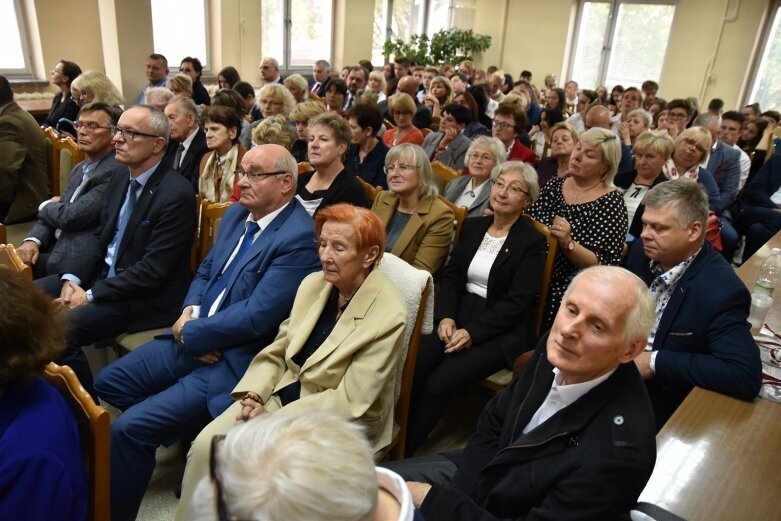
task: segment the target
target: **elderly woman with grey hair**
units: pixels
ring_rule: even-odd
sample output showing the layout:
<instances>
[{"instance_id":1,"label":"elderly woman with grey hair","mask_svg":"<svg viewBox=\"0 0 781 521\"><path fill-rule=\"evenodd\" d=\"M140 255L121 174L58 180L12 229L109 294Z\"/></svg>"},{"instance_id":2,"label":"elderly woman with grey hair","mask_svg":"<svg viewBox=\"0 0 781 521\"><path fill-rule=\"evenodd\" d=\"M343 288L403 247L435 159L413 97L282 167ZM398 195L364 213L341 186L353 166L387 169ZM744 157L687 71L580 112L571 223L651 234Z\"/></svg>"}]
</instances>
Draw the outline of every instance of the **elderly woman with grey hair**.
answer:
<instances>
[{"instance_id":1,"label":"elderly woman with grey hair","mask_svg":"<svg viewBox=\"0 0 781 521\"><path fill-rule=\"evenodd\" d=\"M466 163L468 175L458 177L449 182L445 189L444 197L459 206L465 206L469 209L468 217L478 217L488 208L490 192L490 181L495 178L498 172L497 167L505 162L506 148L498 138L480 136L473 141L466 154Z\"/></svg>"},{"instance_id":2,"label":"elderly woman with grey hair","mask_svg":"<svg viewBox=\"0 0 781 521\"><path fill-rule=\"evenodd\" d=\"M554 263L545 318L545 328L552 323L565 290L574 276L580 269L598 264L619 265L628 226L627 212L621 191L617 190L613 183L621 157L621 146L618 138L613 132L600 128L592 128L581 135L569 163L569 172L566 176L553 178L543 187L539 199L529 210L530 215L547 226L558 243L558 249Z\"/></svg>"},{"instance_id":3,"label":"elderly woman with grey hair","mask_svg":"<svg viewBox=\"0 0 781 521\"><path fill-rule=\"evenodd\" d=\"M536 334L533 308L542 277L547 245L544 236L522 217L524 212L539 196L539 188L536 171L529 165L516 160L499 165L495 182L490 184L490 200L494 215L468 219L464 224L461 236L443 273L436 293L435 316L438 326L436 331L422 339L417 360L406 446L408 456L412 456L436 424L450 397L466 384L484 378L505 367L510 367L519 353L535 346Z\"/></svg>"},{"instance_id":4,"label":"elderly woman with grey hair","mask_svg":"<svg viewBox=\"0 0 781 521\"><path fill-rule=\"evenodd\" d=\"M372 211L378 215L385 226L387 235L386 250L417 268L436 273L442 265L448 253L453 229L454 212L447 204L439 199L430 162L425 152L419 146L411 144L403 144L390 149L386 155L385 166L389 190L381 192L374 201Z\"/></svg>"}]
</instances>

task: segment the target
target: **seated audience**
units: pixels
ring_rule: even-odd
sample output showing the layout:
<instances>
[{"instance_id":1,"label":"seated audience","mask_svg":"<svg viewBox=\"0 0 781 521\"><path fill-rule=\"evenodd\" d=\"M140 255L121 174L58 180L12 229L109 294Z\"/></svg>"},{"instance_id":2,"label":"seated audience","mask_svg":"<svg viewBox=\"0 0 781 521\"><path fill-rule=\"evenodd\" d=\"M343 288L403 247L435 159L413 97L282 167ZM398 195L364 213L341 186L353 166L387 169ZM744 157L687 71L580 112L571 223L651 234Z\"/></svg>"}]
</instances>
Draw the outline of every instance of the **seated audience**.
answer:
<instances>
[{"instance_id":1,"label":"seated audience","mask_svg":"<svg viewBox=\"0 0 781 521\"><path fill-rule=\"evenodd\" d=\"M51 80L52 84L61 90L55 95L49 112L43 122L43 126L48 127L52 127L58 130L65 131L75 135L72 125L78 115L78 104L76 99L72 96L71 89L72 83L82 72L79 66L73 62L64 60L60 60L51 71Z\"/></svg>"},{"instance_id":2,"label":"seated audience","mask_svg":"<svg viewBox=\"0 0 781 521\"><path fill-rule=\"evenodd\" d=\"M214 435L227 432L238 421L246 421L265 413L293 413L317 411L330 411L364 425L371 449L376 452L391 443L392 435L396 367L404 340L406 309L394 287L376 266L385 249L385 234L379 218L368 210L340 203L317 213L315 223L323 272L310 274L299 286L290 316L283 323L275 340L257 354L231 394L235 402L198 435L189 453L183 483L182 498L190 498L197 483L208 474L210 445ZM177 519L190 519L188 501L180 501Z\"/></svg>"},{"instance_id":3,"label":"seated audience","mask_svg":"<svg viewBox=\"0 0 781 521\"><path fill-rule=\"evenodd\" d=\"M79 94L77 101L80 105L84 105L97 102L106 104L112 106L122 106L124 102L122 97L117 87L104 73L96 71L85 71L76 78L71 84L71 88L74 92L78 90Z\"/></svg>"},{"instance_id":4,"label":"seated audience","mask_svg":"<svg viewBox=\"0 0 781 521\"><path fill-rule=\"evenodd\" d=\"M403 144L389 150L385 160L385 168L389 190L381 192L373 202L372 211L378 215L383 223L387 235L386 250L415 267L435 274L443 264L448 253L453 233L453 221L455 216L451 208L444 202L439 199L430 162L421 148L411 144Z\"/></svg>"},{"instance_id":5,"label":"seated audience","mask_svg":"<svg viewBox=\"0 0 781 521\"><path fill-rule=\"evenodd\" d=\"M664 167L663 171L668 179L686 178L696 180L708 196L708 202L710 210L718 213L720 206L720 194L718 186L710 172L701 166L707 155L712 143L710 133L701 127L692 127L681 132L675 140L675 146L671 158Z\"/></svg>"},{"instance_id":6,"label":"seated audience","mask_svg":"<svg viewBox=\"0 0 781 521\"><path fill-rule=\"evenodd\" d=\"M237 83L241 81L240 75L238 71L235 67L231 66L227 66L220 70L217 77L218 81L218 89L233 89Z\"/></svg>"},{"instance_id":7,"label":"seated audience","mask_svg":"<svg viewBox=\"0 0 781 521\"><path fill-rule=\"evenodd\" d=\"M530 148L533 152L535 156L535 163L541 159L550 156L550 133L553 126L563 121L563 116L560 110L546 108L541 111L538 131L534 131L536 127L532 127L531 144Z\"/></svg>"},{"instance_id":8,"label":"seated audience","mask_svg":"<svg viewBox=\"0 0 781 521\"><path fill-rule=\"evenodd\" d=\"M254 145L267 144L277 144L289 150L295 139L295 129L291 126L290 122L285 116L280 114L264 118L253 131L252 136Z\"/></svg>"},{"instance_id":9,"label":"seated audience","mask_svg":"<svg viewBox=\"0 0 781 521\"><path fill-rule=\"evenodd\" d=\"M546 99L546 108L559 110L565 118L570 117L566 107L566 95L563 88L553 88L548 91Z\"/></svg>"},{"instance_id":10,"label":"seated audience","mask_svg":"<svg viewBox=\"0 0 781 521\"><path fill-rule=\"evenodd\" d=\"M619 264L627 229L627 214L622 195L613 184L620 158L620 146L617 136L607 129L593 128L582 134L569 163L570 171L568 175L551 179L542 189L539 198L528 211L531 216L547 226L558 243L544 322L545 328L549 327L555 317L562 297L573 276L583 268L599 264Z\"/></svg>"},{"instance_id":11,"label":"seated audience","mask_svg":"<svg viewBox=\"0 0 781 521\"><path fill-rule=\"evenodd\" d=\"M87 477L84 469L78 429L72 411L60 393L40 376L44 367L62 351L65 327L57 310L50 300L20 276L4 267L0 267L0 337L0 446L0 510L3 518L16 521L36 521L48 519L67 521L82 521L87 519L89 499Z\"/></svg>"},{"instance_id":12,"label":"seated audience","mask_svg":"<svg viewBox=\"0 0 781 521\"><path fill-rule=\"evenodd\" d=\"M199 180L201 159L208 150L205 132L199 125L200 120L197 107L192 99L178 96L173 98L165 107L164 111L169 120L171 130L170 141L166 155L166 159L170 161L173 169L177 171L191 183L194 193L199 193Z\"/></svg>"},{"instance_id":13,"label":"seated audience","mask_svg":"<svg viewBox=\"0 0 781 521\"><path fill-rule=\"evenodd\" d=\"M663 130L667 131L667 128L666 128L669 111L665 109L657 113L654 117L652 128L655 130Z\"/></svg>"},{"instance_id":14,"label":"seated audience","mask_svg":"<svg viewBox=\"0 0 781 521\"><path fill-rule=\"evenodd\" d=\"M187 74L179 73L168 79L167 84L167 88L176 96L181 96L193 99L193 88L192 79Z\"/></svg>"},{"instance_id":15,"label":"seated audience","mask_svg":"<svg viewBox=\"0 0 781 521\"><path fill-rule=\"evenodd\" d=\"M422 132L414 126L412 120L416 110L415 102L413 98L405 93L397 93L389 99L390 114L393 116L396 126L385 131L382 136L383 143L389 148L404 143L410 143L418 145L422 145L424 138Z\"/></svg>"},{"instance_id":16,"label":"seated audience","mask_svg":"<svg viewBox=\"0 0 781 521\"><path fill-rule=\"evenodd\" d=\"M441 277L436 295L435 319L438 323L437 331L422 338L417 360L406 444L407 456L411 456L425 440L441 416L451 396L467 384L487 377L503 368L512 367L514 359L522 352L531 348L537 340L534 307L544 267L547 245L544 237L522 218L523 211L535 201L539 193L536 174L531 166L517 161L509 161L498 167L498 177L491 187L491 205L494 215L468 219L463 228L461 236Z\"/></svg>"},{"instance_id":17,"label":"seated audience","mask_svg":"<svg viewBox=\"0 0 781 521\"><path fill-rule=\"evenodd\" d=\"M289 151L274 145L264 145L247 152L242 160L240 171L241 200L225 213L215 246L201 264L184 300L180 315L170 331L119 359L101 371L95 385L101 398L123 411L111 428L111 511L114 520L134 520L155 465L155 450L162 444L168 445L181 436L196 433L231 404L230 393L262 346L270 344L291 308L296 290L302 279L317 269L314 234L309 216L293 198L297 167Z\"/></svg>"},{"instance_id":18,"label":"seated audience","mask_svg":"<svg viewBox=\"0 0 781 521\"><path fill-rule=\"evenodd\" d=\"M326 60L321 59L314 62L312 66L312 79L309 83L309 90L320 98L324 98L327 86L332 81L331 72L331 64Z\"/></svg>"},{"instance_id":19,"label":"seated audience","mask_svg":"<svg viewBox=\"0 0 781 521\"><path fill-rule=\"evenodd\" d=\"M241 119L235 111L228 107L216 105L205 108L202 117L202 123L205 134L207 147L210 152L203 155L199 164L198 191L203 198L213 202L225 202L229 200L238 180L235 173L242 163L242 158L247 150L239 144L239 134L241 127Z\"/></svg>"},{"instance_id":20,"label":"seated audience","mask_svg":"<svg viewBox=\"0 0 781 521\"><path fill-rule=\"evenodd\" d=\"M640 109L642 110L643 99L641 91L635 87L628 87L622 94L617 113L613 116L613 133L620 134L619 126L623 122L628 122L629 114L633 111Z\"/></svg>"},{"instance_id":21,"label":"seated audience","mask_svg":"<svg viewBox=\"0 0 781 521\"><path fill-rule=\"evenodd\" d=\"M542 338L523 372L485 406L474 434L462 450L385 464L406 479L414 501L427 521L450 521L484 519L600 519L625 519L653 472L656 452L651 405L633 359L643 349L653 317L653 302L649 291L637 277L617 267L593 267L582 272L571 282L550 333Z\"/></svg>"},{"instance_id":22,"label":"seated audience","mask_svg":"<svg viewBox=\"0 0 781 521\"><path fill-rule=\"evenodd\" d=\"M483 215L484 210L488 209L492 182L498 171L497 167L505 161L505 147L499 139L481 136L474 140L467 151L466 155L467 175L460 176L450 181L445 188L444 197L459 206L464 206L469 209L467 217L477 217Z\"/></svg>"},{"instance_id":23,"label":"seated audience","mask_svg":"<svg viewBox=\"0 0 781 521\"><path fill-rule=\"evenodd\" d=\"M258 101L257 105L260 109L263 119L278 114L284 115L286 118L294 107L296 103L294 98L290 91L280 83L271 82L265 84L260 90L258 94ZM240 143L247 149L252 148L252 132L261 120L257 120L250 125L246 125L241 132L240 139Z\"/></svg>"},{"instance_id":24,"label":"seated audience","mask_svg":"<svg viewBox=\"0 0 781 521\"><path fill-rule=\"evenodd\" d=\"M631 246L625 262L627 268L642 278L650 288L656 302L656 316L643 352L634 360L646 384L653 408L657 431L661 428L694 386L746 400L754 399L761 386L761 365L758 348L752 338L747 320L750 304L749 292L728 263L704 239L709 206L705 194L691 180L672 180L654 187L644 198L643 231L639 240Z\"/></svg>"},{"instance_id":25,"label":"seated audience","mask_svg":"<svg viewBox=\"0 0 781 521\"><path fill-rule=\"evenodd\" d=\"M745 236L745 245L743 255L744 262L755 253L781 229L781 154L774 154L763 166L748 186L745 197L740 206L740 210L736 218L735 226L739 232Z\"/></svg>"},{"instance_id":26,"label":"seated audience","mask_svg":"<svg viewBox=\"0 0 781 521\"><path fill-rule=\"evenodd\" d=\"M452 101L453 95L453 90L449 80L442 76L437 76L431 80L429 91L423 98L422 102L426 107L430 109L433 118L441 117L441 109Z\"/></svg>"},{"instance_id":27,"label":"seated audience","mask_svg":"<svg viewBox=\"0 0 781 521\"><path fill-rule=\"evenodd\" d=\"M44 139L38 124L30 113L21 108L14 100L14 95L9 82L5 76L0 75L0 141L0 223L11 224L32 220L36 218L38 207L49 195L49 183L46 154Z\"/></svg>"},{"instance_id":28,"label":"seated audience","mask_svg":"<svg viewBox=\"0 0 781 521\"><path fill-rule=\"evenodd\" d=\"M314 101L320 100L317 96L309 92L307 81L304 77L299 74L292 74L284 79L283 84L290 92L292 94L296 104L309 100Z\"/></svg>"},{"instance_id":29,"label":"seated audience","mask_svg":"<svg viewBox=\"0 0 781 521\"><path fill-rule=\"evenodd\" d=\"M667 130L673 138L677 138L677 136L689 127L689 123L694 119L694 115L695 109L687 99L676 98L670 101L667 105L667 118L663 125L658 122L657 128Z\"/></svg>"},{"instance_id":30,"label":"seated audience","mask_svg":"<svg viewBox=\"0 0 781 521\"><path fill-rule=\"evenodd\" d=\"M481 136L492 137L491 126L487 127L478 120L478 111L476 102L473 97L469 92L463 92L454 96L453 103L461 105L469 109L471 117L471 122L467 124L463 132L465 137L472 139Z\"/></svg>"},{"instance_id":31,"label":"seated audience","mask_svg":"<svg viewBox=\"0 0 781 521\"><path fill-rule=\"evenodd\" d=\"M758 147L761 142L769 123L765 120L757 118L758 119L748 119L743 127L739 138L737 144L751 159L751 169L749 175L749 182L754 175L764 163L767 151L762 150Z\"/></svg>"},{"instance_id":32,"label":"seated audience","mask_svg":"<svg viewBox=\"0 0 781 521\"><path fill-rule=\"evenodd\" d=\"M411 75L400 76L396 74L399 79L395 89L389 93L388 99L378 103L378 107L383 114L384 118L389 120L391 123L396 124L392 110L390 110L390 95L403 93L409 95L415 106L412 119L412 125L418 129L430 128L432 120L431 111L425 106L418 101L417 96L420 85L420 81ZM390 90L390 82L388 87Z\"/></svg>"},{"instance_id":33,"label":"seated audience","mask_svg":"<svg viewBox=\"0 0 781 521\"><path fill-rule=\"evenodd\" d=\"M255 91L254 87L247 82L239 81L231 88L239 94L244 102L244 112L246 115L242 117L250 123L263 118L259 108L257 107Z\"/></svg>"},{"instance_id":34,"label":"seated audience","mask_svg":"<svg viewBox=\"0 0 781 521\"><path fill-rule=\"evenodd\" d=\"M617 133L622 141L622 145L631 147L634 145L636 138L644 132L650 129L651 125L651 117L644 109L640 108L629 112L626 116L626 121L623 121L619 124Z\"/></svg>"},{"instance_id":35,"label":"seated audience","mask_svg":"<svg viewBox=\"0 0 781 521\"><path fill-rule=\"evenodd\" d=\"M203 66L198 58L188 57L183 58L180 64L180 72L187 75L192 81L192 98L197 105L210 105L210 98L208 92L201 81ZM232 88L232 84L231 86L226 88Z\"/></svg>"},{"instance_id":36,"label":"seated audience","mask_svg":"<svg viewBox=\"0 0 781 521\"><path fill-rule=\"evenodd\" d=\"M536 90L527 80L521 80L517 82L516 81L515 90L521 94L525 99L527 108L526 113L529 126L530 125L538 125L541 110L538 99Z\"/></svg>"},{"instance_id":37,"label":"seated audience","mask_svg":"<svg viewBox=\"0 0 781 521\"><path fill-rule=\"evenodd\" d=\"M468 108L455 103L443 106L439 131L429 133L421 144L431 161L438 160L456 170L464 170L466 153L472 141L464 135L464 130L471 121L471 114Z\"/></svg>"},{"instance_id":38,"label":"seated audience","mask_svg":"<svg viewBox=\"0 0 781 521\"><path fill-rule=\"evenodd\" d=\"M539 178L540 186L544 186L551 178L564 176L569 172L569 161L572 153L579 140L579 135L575 128L566 122L560 122L553 127L551 131L551 155L540 160L536 168Z\"/></svg>"},{"instance_id":39,"label":"seated audience","mask_svg":"<svg viewBox=\"0 0 781 521\"><path fill-rule=\"evenodd\" d=\"M567 118L566 122L574 127L579 134L586 130L584 124L584 119L588 110L597 100L597 95L595 91L583 89L577 96L576 112Z\"/></svg>"},{"instance_id":40,"label":"seated audience","mask_svg":"<svg viewBox=\"0 0 781 521\"><path fill-rule=\"evenodd\" d=\"M719 140L728 145L739 152L740 156L739 162L740 166L740 179L738 189L742 190L748 178L751 167L751 159L737 144L743 126L745 122L745 118L739 111L727 111L723 113L718 133Z\"/></svg>"},{"instance_id":41,"label":"seated audience","mask_svg":"<svg viewBox=\"0 0 781 521\"><path fill-rule=\"evenodd\" d=\"M211 444L209 475L202 478L193 495L193 519L197 521L216 521L223 518L258 519L280 519L322 521L412 521L421 517L415 511L410 493L403 479L388 469L374 466L373 454L361 427L336 414L316 411L309 413L278 415L262 415L253 421L239 424L224 436L215 436Z\"/></svg>"},{"instance_id":42,"label":"seated audience","mask_svg":"<svg viewBox=\"0 0 781 521\"><path fill-rule=\"evenodd\" d=\"M85 246L95 240L95 234L99 232L100 218L107 196L108 185L112 177L121 169L114 157L115 153L110 128L116 125L122 110L100 103L83 106L74 124L78 135L78 149L85 154L85 160L76 165L70 174L68 184L61 197L55 197L42 203L38 212L38 221L16 251L23 261L32 267L35 278L62 273L65 264L72 255L78 255Z\"/></svg>"},{"instance_id":43,"label":"seated audience","mask_svg":"<svg viewBox=\"0 0 781 521\"><path fill-rule=\"evenodd\" d=\"M377 136L383 124L382 115L376 105L360 102L352 107L348 116L350 132L350 145L346 154L345 167L349 173L360 178L371 185L388 189L387 178L384 171L385 159L389 149Z\"/></svg>"},{"instance_id":44,"label":"seated audience","mask_svg":"<svg viewBox=\"0 0 781 521\"><path fill-rule=\"evenodd\" d=\"M366 207L367 203L363 188L354 175L349 174L342 161L350 141L351 131L348 123L339 115L329 111L313 118L309 124L309 137L308 158L313 171L303 173L299 176L296 196L311 216L325 207L338 203L346 203ZM339 80L333 80L332 85Z\"/></svg>"},{"instance_id":45,"label":"seated audience","mask_svg":"<svg viewBox=\"0 0 781 521\"><path fill-rule=\"evenodd\" d=\"M309 120L326 111L326 107L322 102L309 100L298 104L294 107L290 114L290 120L295 123L295 139L290 149L293 156L299 163L307 161L308 138L309 134L308 128Z\"/></svg>"},{"instance_id":46,"label":"seated audience","mask_svg":"<svg viewBox=\"0 0 781 521\"><path fill-rule=\"evenodd\" d=\"M520 139L521 134L525 134L526 125L527 123L525 114L518 106L502 103L496 110L494 119L492 125L492 135L501 141L506 151L505 159L510 160L518 160L529 163L534 163L536 160L534 152L522 143Z\"/></svg>"}]
</instances>

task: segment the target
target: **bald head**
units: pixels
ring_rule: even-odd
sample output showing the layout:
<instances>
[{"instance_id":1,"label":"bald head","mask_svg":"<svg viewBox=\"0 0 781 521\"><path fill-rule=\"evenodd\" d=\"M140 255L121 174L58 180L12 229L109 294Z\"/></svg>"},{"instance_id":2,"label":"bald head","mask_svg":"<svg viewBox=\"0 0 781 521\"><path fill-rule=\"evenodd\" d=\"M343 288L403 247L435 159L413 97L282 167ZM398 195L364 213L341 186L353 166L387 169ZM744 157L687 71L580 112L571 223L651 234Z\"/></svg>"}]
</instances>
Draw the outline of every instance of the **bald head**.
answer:
<instances>
[{"instance_id":1,"label":"bald head","mask_svg":"<svg viewBox=\"0 0 781 521\"><path fill-rule=\"evenodd\" d=\"M405 93L409 95L415 99L419 88L419 81L413 76L405 76L399 80L397 87L397 93Z\"/></svg>"},{"instance_id":2,"label":"bald head","mask_svg":"<svg viewBox=\"0 0 781 521\"><path fill-rule=\"evenodd\" d=\"M273 212L289 202L295 195L297 180L297 162L286 148L275 144L266 144L254 147L245 153L241 161L241 169L243 173L238 181L241 196L239 202L250 211L256 220Z\"/></svg>"},{"instance_id":3,"label":"bald head","mask_svg":"<svg viewBox=\"0 0 781 521\"><path fill-rule=\"evenodd\" d=\"M593 128L601 128L611 130L612 128L612 122L608 108L602 105L596 105L589 109L584 120L584 125L587 130Z\"/></svg>"}]
</instances>

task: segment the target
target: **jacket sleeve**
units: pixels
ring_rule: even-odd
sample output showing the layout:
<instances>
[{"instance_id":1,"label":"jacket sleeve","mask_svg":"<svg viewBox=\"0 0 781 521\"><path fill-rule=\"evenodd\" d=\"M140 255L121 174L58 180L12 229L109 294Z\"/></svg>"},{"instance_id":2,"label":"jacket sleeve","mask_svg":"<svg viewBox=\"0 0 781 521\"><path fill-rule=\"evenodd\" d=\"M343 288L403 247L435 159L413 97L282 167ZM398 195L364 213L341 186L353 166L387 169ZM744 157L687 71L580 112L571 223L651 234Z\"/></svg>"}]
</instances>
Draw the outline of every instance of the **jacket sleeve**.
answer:
<instances>
[{"instance_id":1,"label":"jacket sleeve","mask_svg":"<svg viewBox=\"0 0 781 521\"><path fill-rule=\"evenodd\" d=\"M0 118L0 159L0 202L9 203L13 201L19 183L18 176L26 157L26 149L20 140L21 138L20 134L9 121L5 121L5 118Z\"/></svg>"},{"instance_id":2,"label":"jacket sleeve","mask_svg":"<svg viewBox=\"0 0 781 521\"><path fill-rule=\"evenodd\" d=\"M412 264L416 268L421 269L432 273L436 273L442 265L447 256L454 228L453 224L455 216L452 210L448 206L441 212L437 212L437 214L425 231L425 235L419 245Z\"/></svg>"},{"instance_id":3,"label":"jacket sleeve","mask_svg":"<svg viewBox=\"0 0 781 521\"><path fill-rule=\"evenodd\" d=\"M770 208L775 208L778 206L772 202L770 198L777 190L778 186L773 184L773 174L779 175L778 169L781 167L781 156L775 155L762 166L756 175L754 179L750 182L745 200L748 204Z\"/></svg>"},{"instance_id":4,"label":"jacket sleeve","mask_svg":"<svg viewBox=\"0 0 781 521\"><path fill-rule=\"evenodd\" d=\"M92 223L99 221L106 198L109 182L116 168L111 168L108 173L104 173L94 179L89 187L72 203L64 201L49 203L42 208L38 215L39 219L54 228L59 228L65 231L80 231ZM68 190L71 196L73 191Z\"/></svg>"},{"instance_id":5,"label":"jacket sleeve","mask_svg":"<svg viewBox=\"0 0 781 521\"><path fill-rule=\"evenodd\" d=\"M739 189L740 177L740 154L735 150L728 146L729 150L724 151L726 163L722 172L719 172L719 178L721 179L719 208L716 212L720 214L725 210L734 202ZM730 154L730 152L735 152L735 154ZM728 155L732 155L731 159Z\"/></svg>"},{"instance_id":6,"label":"jacket sleeve","mask_svg":"<svg viewBox=\"0 0 781 521\"><path fill-rule=\"evenodd\" d=\"M698 181L708 196L709 209L717 213L720 213L721 201L720 191L716 182L711 173L703 168L699 168Z\"/></svg>"}]
</instances>

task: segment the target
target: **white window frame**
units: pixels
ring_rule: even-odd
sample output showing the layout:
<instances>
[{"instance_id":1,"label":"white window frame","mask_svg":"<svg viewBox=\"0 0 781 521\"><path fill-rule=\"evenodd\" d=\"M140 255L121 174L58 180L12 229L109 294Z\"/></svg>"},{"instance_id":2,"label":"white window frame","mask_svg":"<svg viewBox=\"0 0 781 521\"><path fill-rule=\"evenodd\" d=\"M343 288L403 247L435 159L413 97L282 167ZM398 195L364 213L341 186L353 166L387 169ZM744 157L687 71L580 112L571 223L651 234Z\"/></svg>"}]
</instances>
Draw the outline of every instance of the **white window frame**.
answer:
<instances>
[{"instance_id":1,"label":"white window frame","mask_svg":"<svg viewBox=\"0 0 781 521\"><path fill-rule=\"evenodd\" d=\"M210 17L209 0L202 0L204 13L204 39L206 56L204 57L206 64L199 56L195 56L202 61L203 69L201 74L202 80L208 75L212 75L211 36L211 28ZM181 59L187 56L175 57L165 55L168 60L168 67L170 71L170 75L174 75L180 72ZM153 52L159 52L156 48ZM151 11L151 1L150 3L150 13ZM174 63L170 59L174 58Z\"/></svg>"},{"instance_id":2,"label":"white window frame","mask_svg":"<svg viewBox=\"0 0 781 521\"><path fill-rule=\"evenodd\" d=\"M756 102L751 97L757 85L760 81L759 75L762 68L762 61L770 41L772 26L776 16L781 16L781 0L776 0L768 10L763 26L761 36L760 45L758 45L751 63L749 79L747 88L741 97L741 107ZM776 107L770 107L760 106L764 110L780 110Z\"/></svg>"},{"instance_id":3,"label":"white window frame","mask_svg":"<svg viewBox=\"0 0 781 521\"><path fill-rule=\"evenodd\" d=\"M26 22L26 12L22 5L21 0L13 0L14 7L19 30L20 40L24 61L24 68L18 69L0 69L0 74L4 75L7 79L19 81L26 80L36 80L33 69L33 65L31 61L30 46Z\"/></svg>"},{"instance_id":4,"label":"white window frame","mask_svg":"<svg viewBox=\"0 0 781 521\"><path fill-rule=\"evenodd\" d=\"M677 7L679 0L580 0L578 6L575 27L567 73L569 78L575 68L575 63L577 46L580 35L581 21L585 7L586 2L610 4L609 16L609 21L606 28L606 32L602 49L600 65L598 70L596 86L604 84L608 70L617 21L617 15L620 4L673 5ZM666 55L662 65L662 71L667 57Z\"/></svg>"},{"instance_id":5,"label":"white window frame","mask_svg":"<svg viewBox=\"0 0 781 521\"><path fill-rule=\"evenodd\" d=\"M328 55L315 58L310 66L302 66L292 67L291 63L292 57L292 0L283 0L283 54L279 62L279 69L281 74L288 75L297 73L302 75L311 74L311 66L318 60L324 59L332 64L334 33L334 26L336 14L336 6L337 0L331 0L331 37L328 50ZM265 23L261 18L261 28ZM264 56L267 51L263 50Z\"/></svg>"}]
</instances>

